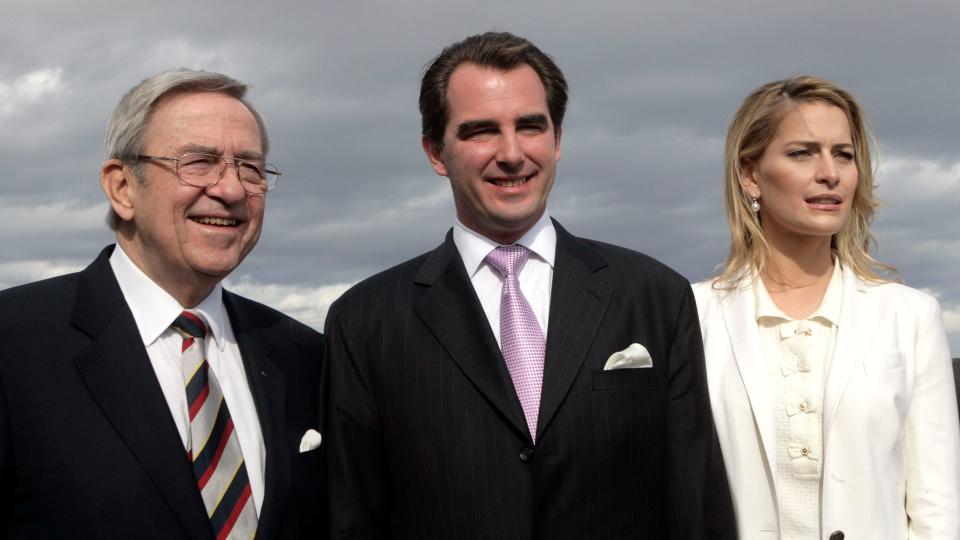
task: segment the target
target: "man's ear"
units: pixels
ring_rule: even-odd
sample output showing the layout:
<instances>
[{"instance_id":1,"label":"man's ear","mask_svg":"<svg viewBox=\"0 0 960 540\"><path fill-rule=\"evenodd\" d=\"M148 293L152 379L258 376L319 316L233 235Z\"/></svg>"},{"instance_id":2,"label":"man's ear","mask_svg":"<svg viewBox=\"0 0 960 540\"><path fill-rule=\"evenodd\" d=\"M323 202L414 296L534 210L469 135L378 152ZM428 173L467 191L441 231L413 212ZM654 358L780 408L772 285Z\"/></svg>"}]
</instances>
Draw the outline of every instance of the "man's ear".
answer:
<instances>
[{"instance_id":1,"label":"man's ear","mask_svg":"<svg viewBox=\"0 0 960 540\"><path fill-rule=\"evenodd\" d=\"M442 146L439 144L433 141L428 136L422 136L422 147L432 167L438 175L448 177L447 169L442 157Z\"/></svg>"},{"instance_id":2,"label":"man's ear","mask_svg":"<svg viewBox=\"0 0 960 540\"><path fill-rule=\"evenodd\" d=\"M561 149L561 145L562 127L561 127L556 130L555 135L555 160L558 161L561 159L562 155Z\"/></svg>"},{"instance_id":3,"label":"man's ear","mask_svg":"<svg viewBox=\"0 0 960 540\"><path fill-rule=\"evenodd\" d=\"M102 164L100 176L100 184L114 212L124 221L131 221L134 216L134 205L131 196L131 183L139 182L132 171L118 159L109 159Z\"/></svg>"}]
</instances>

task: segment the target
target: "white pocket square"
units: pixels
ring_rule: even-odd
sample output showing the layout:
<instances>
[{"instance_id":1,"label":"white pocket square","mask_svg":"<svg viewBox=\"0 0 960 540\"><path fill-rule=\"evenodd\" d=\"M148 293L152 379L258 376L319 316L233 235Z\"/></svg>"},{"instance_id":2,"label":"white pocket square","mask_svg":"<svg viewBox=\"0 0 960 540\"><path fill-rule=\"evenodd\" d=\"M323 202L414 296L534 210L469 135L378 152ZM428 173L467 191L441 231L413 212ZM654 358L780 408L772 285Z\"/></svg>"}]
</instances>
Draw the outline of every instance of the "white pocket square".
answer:
<instances>
[{"instance_id":1,"label":"white pocket square","mask_svg":"<svg viewBox=\"0 0 960 540\"><path fill-rule=\"evenodd\" d=\"M610 356L606 362L604 367L604 371L610 370L632 368L649 368L653 366L652 358L644 346L637 343L633 343L629 347Z\"/></svg>"},{"instance_id":2,"label":"white pocket square","mask_svg":"<svg viewBox=\"0 0 960 540\"><path fill-rule=\"evenodd\" d=\"M315 449L320 446L322 439L321 433L314 429L310 429L305 432L301 440L299 448L299 453L304 453Z\"/></svg>"}]
</instances>

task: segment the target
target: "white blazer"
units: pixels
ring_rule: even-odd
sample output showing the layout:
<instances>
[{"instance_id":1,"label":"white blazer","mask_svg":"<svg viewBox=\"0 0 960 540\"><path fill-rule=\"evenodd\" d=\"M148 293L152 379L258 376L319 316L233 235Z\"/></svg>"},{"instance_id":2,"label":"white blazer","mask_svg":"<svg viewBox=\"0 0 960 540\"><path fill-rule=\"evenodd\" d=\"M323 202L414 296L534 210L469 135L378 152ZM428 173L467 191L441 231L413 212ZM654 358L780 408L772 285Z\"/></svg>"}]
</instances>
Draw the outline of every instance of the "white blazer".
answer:
<instances>
[{"instance_id":1,"label":"white blazer","mask_svg":"<svg viewBox=\"0 0 960 540\"><path fill-rule=\"evenodd\" d=\"M939 304L929 295L896 283L873 284L860 280L850 268L843 267L843 299L835 346L825 386L823 408L822 534L824 539L869 540L960 540L960 425L950 357ZM776 476L774 403L763 362L753 289L749 284L727 293L713 290L709 281L694 285L704 343L711 404L733 497L741 540L779 538Z\"/></svg>"}]
</instances>

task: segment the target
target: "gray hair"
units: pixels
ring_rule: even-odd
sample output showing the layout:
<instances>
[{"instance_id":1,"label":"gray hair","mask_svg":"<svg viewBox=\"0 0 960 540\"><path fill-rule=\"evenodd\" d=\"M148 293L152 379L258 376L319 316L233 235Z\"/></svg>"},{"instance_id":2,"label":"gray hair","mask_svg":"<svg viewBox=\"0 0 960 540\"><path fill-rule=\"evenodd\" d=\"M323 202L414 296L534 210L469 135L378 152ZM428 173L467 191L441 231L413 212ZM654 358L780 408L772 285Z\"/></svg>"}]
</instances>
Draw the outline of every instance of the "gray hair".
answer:
<instances>
[{"instance_id":1,"label":"gray hair","mask_svg":"<svg viewBox=\"0 0 960 540\"><path fill-rule=\"evenodd\" d=\"M265 157L269 149L269 141L263 118L250 102L244 99L248 86L224 74L181 68L162 72L143 80L125 94L116 107L107 126L105 138L105 159L117 159L131 166L139 181L143 182L143 169L137 156L143 153L146 133L157 103L166 96L180 93L207 92L223 93L240 101L251 112L259 128L262 150ZM121 218L110 208L107 217L107 223L112 230L117 230Z\"/></svg>"}]
</instances>

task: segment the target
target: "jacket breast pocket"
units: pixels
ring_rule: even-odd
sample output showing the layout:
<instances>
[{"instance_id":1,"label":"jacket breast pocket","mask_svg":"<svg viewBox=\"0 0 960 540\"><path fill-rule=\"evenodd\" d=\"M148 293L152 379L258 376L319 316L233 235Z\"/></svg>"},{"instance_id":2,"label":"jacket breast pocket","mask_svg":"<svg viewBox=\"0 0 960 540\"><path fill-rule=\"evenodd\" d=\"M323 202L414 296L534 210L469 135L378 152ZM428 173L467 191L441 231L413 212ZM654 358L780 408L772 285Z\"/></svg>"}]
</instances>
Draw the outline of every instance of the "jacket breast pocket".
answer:
<instances>
[{"instance_id":1,"label":"jacket breast pocket","mask_svg":"<svg viewBox=\"0 0 960 540\"><path fill-rule=\"evenodd\" d=\"M621 390L625 390L651 388L656 387L659 377L659 373L653 368L629 368L621 369L592 372L592 387L594 391Z\"/></svg>"},{"instance_id":2,"label":"jacket breast pocket","mask_svg":"<svg viewBox=\"0 0 960 540\"><path fill-rule=\"evenodd\" d=\"M893 351L863 359L863 365L865 378L863 391L869 398L862 401L869 409L870 416L875 417L877 424L896 426L898 432L909 408L912 393L905 355L899 351ZM899 420L896 424L889 421L895 418Z\"/></svg>"}]
</instances>

